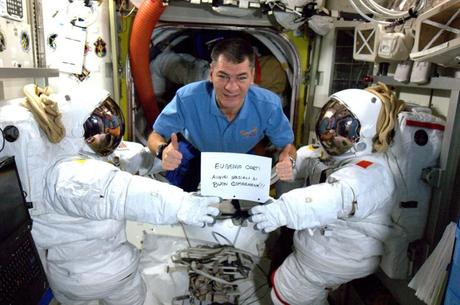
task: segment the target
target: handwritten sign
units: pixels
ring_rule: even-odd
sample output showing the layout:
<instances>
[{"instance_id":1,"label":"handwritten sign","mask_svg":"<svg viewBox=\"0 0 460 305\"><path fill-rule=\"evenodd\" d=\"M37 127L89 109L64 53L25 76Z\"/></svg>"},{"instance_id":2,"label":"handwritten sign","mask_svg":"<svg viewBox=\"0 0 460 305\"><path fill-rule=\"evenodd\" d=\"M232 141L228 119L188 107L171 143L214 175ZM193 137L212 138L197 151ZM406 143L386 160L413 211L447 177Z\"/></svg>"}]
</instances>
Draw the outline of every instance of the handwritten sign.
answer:
<instances>
[{"instance_id":1,"label":"handwritten sign","mask_svg":"<svg viewBox=\"0 0 460 305\"><path fill-rule=\"evenodd\" d=\"M225 199L238 199L249 200L259 202L265 202L269 199L269 194L271 170L271 158L264 157L253 155L233 153L207 153L201 153L201 191L202 195L218 196Z\"/></svg>"}]
</instances>

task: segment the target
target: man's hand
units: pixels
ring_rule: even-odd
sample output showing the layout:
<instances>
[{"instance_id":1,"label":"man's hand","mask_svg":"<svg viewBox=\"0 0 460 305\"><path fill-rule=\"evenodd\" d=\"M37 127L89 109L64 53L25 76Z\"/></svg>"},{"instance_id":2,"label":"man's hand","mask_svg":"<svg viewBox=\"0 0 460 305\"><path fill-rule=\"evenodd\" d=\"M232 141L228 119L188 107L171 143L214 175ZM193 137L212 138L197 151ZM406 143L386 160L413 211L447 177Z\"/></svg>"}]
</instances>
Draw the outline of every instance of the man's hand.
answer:
<instances>
[{"instance_id":1,"label":"man's hand","mask_svg":"<svg viewBox=\"0 0 460 305\"><path fill-rule=\"evenodd\" d=\"M293 168L293 164L290 158L283 158L285 159L279 161L275 166L276 172L280 180L285 181L292 181L294 178Z\"/></svg>"},{"instance_id":2,"label":"man's hand","mask_svg":"<svg viewBox=\"0 0 460 305\"><path fill-rule=\"evenodd\" d=\"M294 173L293 169L295 165L294 163L297 156L297 150L293 144L289 144L284 147L280 153L278 162L275 167L276 173L280 180L285 181L290 181L294 180Z\"/></svg>"},{"instance_id":3,"label":"man's hand","mask_svg":"<svg viewBox=\"0 0 460 305\"><path fill-rule=\"evenodd\" d=\"M178 141L177 136L174 132L171 136L171 143L164 149L162 157L162 168L165 170L175 170L180 164L182 160L182 155L180 151L179 150L179 145Z\"/></svg>"}]
</instances>

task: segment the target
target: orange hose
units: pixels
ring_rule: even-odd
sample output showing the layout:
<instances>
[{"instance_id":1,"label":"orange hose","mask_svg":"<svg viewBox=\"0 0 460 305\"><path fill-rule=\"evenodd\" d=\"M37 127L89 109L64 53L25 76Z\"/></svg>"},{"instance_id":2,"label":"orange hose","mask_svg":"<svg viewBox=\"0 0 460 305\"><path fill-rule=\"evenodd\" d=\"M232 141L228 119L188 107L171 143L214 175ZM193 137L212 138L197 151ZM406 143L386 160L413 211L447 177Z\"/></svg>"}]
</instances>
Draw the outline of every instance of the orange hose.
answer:
<instances>
[{"instance_id":1,"label":"orange hose","mask_svg":"<svg viewBox=\"0 0 460 305\"><path fill-rule=\"evenodd\" d=\"M161 0L145 0L140 7L135 17L130 38L129 52L131 69L137 96L143 109L147 124L151 125L159 114L159 110L154 91L149 65L149 48L151 36L154 28L165 8Z\"/></svg>"}]
</instances>

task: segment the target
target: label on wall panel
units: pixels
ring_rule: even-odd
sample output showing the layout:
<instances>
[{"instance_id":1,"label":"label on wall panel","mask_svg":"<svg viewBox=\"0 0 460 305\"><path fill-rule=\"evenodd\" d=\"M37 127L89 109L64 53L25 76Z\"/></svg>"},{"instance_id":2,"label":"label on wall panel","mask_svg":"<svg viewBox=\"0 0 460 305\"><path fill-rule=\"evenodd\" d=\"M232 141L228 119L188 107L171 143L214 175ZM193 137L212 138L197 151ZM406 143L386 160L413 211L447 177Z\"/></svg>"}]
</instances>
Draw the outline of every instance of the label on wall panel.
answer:
<instances>
[{"instance_id":1,"label":"label on wall panel","mask_svg":"<svg viewBox=\"0 0 460 305\"><path fill-rule=\"evenodd\" d=\"M71 26L66 27L62 34L58 36L59 41L57 47L59 51L59 62L60 60L59 68L60 72L63 72L75 74L81 74L82 72L84 56L86 37L86 29L70 25Z\"/></svg>"}]
</instances>

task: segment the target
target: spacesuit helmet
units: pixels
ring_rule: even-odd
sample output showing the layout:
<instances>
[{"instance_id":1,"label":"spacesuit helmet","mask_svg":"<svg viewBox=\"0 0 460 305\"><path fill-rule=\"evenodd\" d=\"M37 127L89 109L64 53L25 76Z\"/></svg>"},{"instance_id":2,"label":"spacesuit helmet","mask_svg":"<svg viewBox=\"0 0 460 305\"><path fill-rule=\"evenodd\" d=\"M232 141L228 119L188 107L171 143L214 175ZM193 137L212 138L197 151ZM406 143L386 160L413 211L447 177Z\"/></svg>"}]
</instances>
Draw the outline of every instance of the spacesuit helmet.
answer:
<instances>
[{"instance_id":1,"label":"spacesuit helmet","mask_svg":"<svg viewBox=\"0 0 460 305\"><path fill-rule=\"evenodd\" d=\"M55 100L59 101L59 108L62 115L62 122L66 131L66 135L59 145L67 154L84 153L95 153L100 156L108 156L116 149L121 142L125 129L125 121L121 110L115 101L111 98L110 93L106 90L91 87L84 90L80 88L67 91L65 95L57 95Z\"/></svg>"},{"instance_id":2,"label":"spacesuit helmet","mask_svg":"<svg viewBox=\"0 0 460 305\"><path fill-rule=\"evenodd\" d=\"M322 146L328 154L334 157L341 156L355 156L370 153L372 152L373 140L377 132L377 123L382 106L382 101L375 95L365 90L357 89L347 89L338 92L330 96L329 100L322 108L318 119L315 126L315 130L317 138Z\"/></svg>"},{"instance_id":3,"label":"spacesuit helmet","mask_svg":"<svg viewBox=\"0 0 460 305\"><path fill-rule=\"evenodd\" d=\"M83 123L84 133L84 138L85 142L93 151L102 156L110 155L118 146L122 140L123 134L124 136L125 124L123 114L120 108L110 96L108 96L100 102Z\"/></svg>"}]
</instances>

